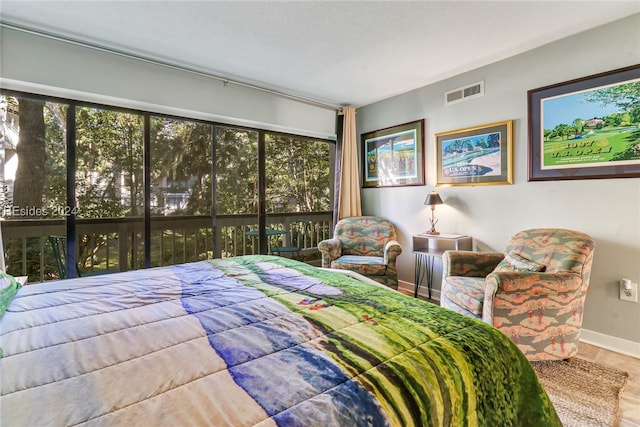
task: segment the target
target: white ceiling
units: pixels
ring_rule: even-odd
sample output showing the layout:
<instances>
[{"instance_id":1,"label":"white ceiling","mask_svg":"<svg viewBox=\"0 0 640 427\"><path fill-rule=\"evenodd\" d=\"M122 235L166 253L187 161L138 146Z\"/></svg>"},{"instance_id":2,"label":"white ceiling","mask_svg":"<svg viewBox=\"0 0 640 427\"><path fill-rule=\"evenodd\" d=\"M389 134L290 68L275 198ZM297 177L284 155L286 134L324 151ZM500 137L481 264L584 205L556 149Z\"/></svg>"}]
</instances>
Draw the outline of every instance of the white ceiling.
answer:
<instances>
[{"instance_id":1,"label":"white ceiling","mask_svg":"<svg viewBox=\"0 0 640 427\"><path fill-rule=\"evenodd\" d=\"M0 19L3 23L24 27L194 69L226 78L259 86L335 106L344 105L362 106L395 95L492 63L567 36L640 12L640 1L330 1L30 1L0 0ZM629 37L640 37L640 30Z\"/></svg>"}]
</instances>

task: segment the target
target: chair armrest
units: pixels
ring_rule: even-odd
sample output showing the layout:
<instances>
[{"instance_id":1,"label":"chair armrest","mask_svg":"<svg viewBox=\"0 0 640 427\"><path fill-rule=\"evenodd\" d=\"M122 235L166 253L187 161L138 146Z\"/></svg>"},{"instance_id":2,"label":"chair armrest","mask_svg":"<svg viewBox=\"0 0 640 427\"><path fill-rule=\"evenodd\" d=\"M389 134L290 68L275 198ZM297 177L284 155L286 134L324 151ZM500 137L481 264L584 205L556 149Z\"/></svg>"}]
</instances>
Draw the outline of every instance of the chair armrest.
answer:
<instances>
[{"instance_id":1,"label":"chair armrest","mask_svg":"<svg viewBox=\"0 0 640 427\"><path fill-rule=\"evenodd\" d=\"M318 249L322 255L322 268L331 268L331 262L337 258L342 255L342 243L339 239L331 238L322 241L318 243Z\"/></svg>"},{"instance_id":2,"label":"chair armrest","mask_svg":"<svg viewBox=\"0 0 640 427\"><path fill-rule=\"evenodd\" d=\"M396 258L402 253L402 247L398 241L394 240L389 240L385 245L383 253L384 255L384 262L386 266L390 263L395 262Z\"/></svg>"},{"instance_id":3,"label":"chair armrest","mask_svg":"<svg viewBox=\"0 0 640 427\"><path fill-rule=\"evenodd\" d=\"M483 306L483 320L491 322L492 318L494 324L500 317L507 317L515 312L523 312L538 309L537 301L545 301L545 306L550 309L571 309L569 302L574 300L578 296L586 291L583 286L583 278L579 274L569 273L518 272L496 272L487 276L485 283L485 290ZM526 304L527 299L532 304Z\"/></svg>"},{"instance_id":4,"label":"chair armrest","mask_svg":"<svg viewBox=\"0 0 640 427\"><path fill-rule=\"evenodd\" d=\"M452 276L475 277L485 277L491 273L504 257L504 253L461 251L448 250L444 252L442 256L443 270L443 277Z\"/></svg>"}]
</instances>

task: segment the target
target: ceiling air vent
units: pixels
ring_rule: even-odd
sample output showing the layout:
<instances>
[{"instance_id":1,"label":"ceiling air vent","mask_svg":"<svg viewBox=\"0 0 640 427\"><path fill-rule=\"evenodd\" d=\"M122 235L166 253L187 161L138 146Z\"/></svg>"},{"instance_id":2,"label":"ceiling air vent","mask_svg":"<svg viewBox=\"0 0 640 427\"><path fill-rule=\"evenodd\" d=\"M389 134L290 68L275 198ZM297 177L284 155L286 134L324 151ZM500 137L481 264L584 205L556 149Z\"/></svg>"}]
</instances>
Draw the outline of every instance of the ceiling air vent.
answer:
<instances>
[{"instance_id":1,"label":"ceiling air vent","mask_svg":"<svg viewBox=\"0 0 640 427\"><path fill-rule=\"evenodd\" d=\"M449 91L445 93L445 105L449 105L484 95L484 81L482 81L453 90Z\"/></svg>"}]
</instances>

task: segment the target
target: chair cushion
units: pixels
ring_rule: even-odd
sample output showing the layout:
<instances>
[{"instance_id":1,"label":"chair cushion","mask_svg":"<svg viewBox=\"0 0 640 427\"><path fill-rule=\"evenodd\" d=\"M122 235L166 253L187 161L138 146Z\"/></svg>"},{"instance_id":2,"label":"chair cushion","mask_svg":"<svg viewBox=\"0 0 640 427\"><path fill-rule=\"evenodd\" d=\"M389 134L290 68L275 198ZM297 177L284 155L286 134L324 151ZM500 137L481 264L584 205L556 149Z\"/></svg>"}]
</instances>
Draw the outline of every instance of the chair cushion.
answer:
<instances>
[{"instance_id":1,"label":"chair cushion","mask_svg":"<svg viewBox=\"0 0 640 427\"><path fill-rule=\"evenodd\" d=\"M475 314L470 312L462 307L454 303L447 298L446 294L442 294L440 298L440 307L444 307L463 315L469 317L478 318L476 319L483 320Z\"/></svg>"},{"instance_id":2,"label":"chair cushion","mask_svg":"<svg viewBox=\"0 0 640 427\"><path fill-rule=\"evenodd\" d=\"M366 276L384 276L386 273L386 267L383 257L367 256L344 255L331 262L331 268L355 271Z\"/></svg>"},{"instance_id":3,"label":"chair cushion","mask_svg":"<svg viewBox=\"0 0 640 427\"><path fill-rule=\"evenodd\" d=\"M504 259L499 263L493 271L496 272L524 272L528 271L539 272L544 271L545 265L536 262L528 259L514 252L507 253Z\"/></svg>"},{"instance_id":4,"label":"chair cushion","mask_svg":"<svg viewBox=\"0 0 640 427\"><path fill-rule=\"evenodd\" d=\"M453 303L466 310L478 317L482 318L484 296L485 278L450 276L445 279L446 283L444 292L449 300Z\"/></svg>"}]
</instances>

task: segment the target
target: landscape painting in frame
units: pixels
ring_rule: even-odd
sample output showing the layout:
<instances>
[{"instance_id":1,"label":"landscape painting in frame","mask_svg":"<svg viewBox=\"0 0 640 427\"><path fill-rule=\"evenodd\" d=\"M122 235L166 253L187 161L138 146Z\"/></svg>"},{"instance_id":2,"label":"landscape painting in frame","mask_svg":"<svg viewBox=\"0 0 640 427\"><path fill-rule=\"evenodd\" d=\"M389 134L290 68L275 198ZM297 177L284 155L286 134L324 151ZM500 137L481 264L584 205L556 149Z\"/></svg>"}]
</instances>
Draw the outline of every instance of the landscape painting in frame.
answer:
<instances>
[{"instance_id":1,"label":"landscape painting in frame","mask_svg":"<svg viewBox=\"0 0 640 427\"><path fill-rule=\"evenodd\" d=\"M447 185L456 186L463 185L487 185L512 184L512 145L513 123L510 119L506 121L499 122L436 134L437 186Z\"/></svg>"},{"instance_id":2,"label":"landscape painting in frame","mask_svg":"<svg viewBox=\"0 0 640 427\"><path fill-rule=\"evenodd\" d=\"M362 187L382 187L416 185L424 185L424 119L366 133L361 136L362 154Z\"/></svg>"},{"instance_id":3,"label":"landscape painting in frame","mask_svg":"<svg viewBox=\"0 0 640 427\"><path fill-rule=\"evenodd\" d=\"M529 180L552 180L636 177L640 176L640 65L634 66L529 91Z\"/></svg>"}]
</instances>

